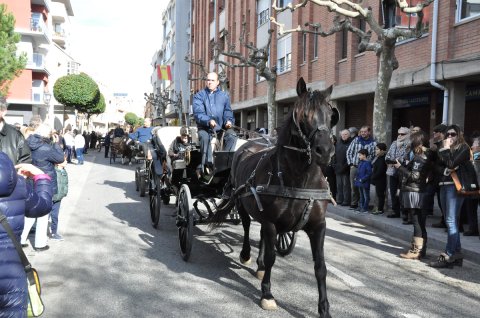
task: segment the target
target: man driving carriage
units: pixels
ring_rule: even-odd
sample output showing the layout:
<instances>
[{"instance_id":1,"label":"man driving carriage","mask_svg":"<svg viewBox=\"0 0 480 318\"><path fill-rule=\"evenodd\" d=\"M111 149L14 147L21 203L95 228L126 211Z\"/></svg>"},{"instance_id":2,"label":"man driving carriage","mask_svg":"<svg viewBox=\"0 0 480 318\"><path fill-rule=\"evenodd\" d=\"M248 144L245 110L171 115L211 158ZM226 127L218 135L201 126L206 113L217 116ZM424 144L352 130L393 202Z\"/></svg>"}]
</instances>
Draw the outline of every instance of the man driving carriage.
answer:
<instances>
[{"instance_id":1,"label":"man driving carriage","mask_svg":"<svg viewBox=\"0 0 480 318\"><path fill-rule=\"evenodd\" d=\"M211 146L211 141L214 136L219 140L223 137L224 150L229 151L233 151L237 140L236 136L231 128L234 123L234 117L231 108L229 95L219 88L218 73L212 72L207 75L207 87L195 94L193 104L193 113L198 129L198 134L200 146L200 150L202 157L201 163L196 170L198 179L205 173L209 175L212 171L213 161L213 150Z\"/></svg>"},{"instance_id":2,"label":"man driving carriage","mask_svg":"<svg viewBox=\"0 0 480 318\"><path fill-rule=\"evenodd\" d=\"M152 131L153 127L151 127L151 119L149 118L144 118L144 123L142 127L137 128L137 130L129 135L130 138L135 141L138 145L138 151L144 151L145 155L147 158L151 158L151 155L149 153L145 153L145 149L149 149L145 145L152 137Z\"/></svg>"}]
</instances>

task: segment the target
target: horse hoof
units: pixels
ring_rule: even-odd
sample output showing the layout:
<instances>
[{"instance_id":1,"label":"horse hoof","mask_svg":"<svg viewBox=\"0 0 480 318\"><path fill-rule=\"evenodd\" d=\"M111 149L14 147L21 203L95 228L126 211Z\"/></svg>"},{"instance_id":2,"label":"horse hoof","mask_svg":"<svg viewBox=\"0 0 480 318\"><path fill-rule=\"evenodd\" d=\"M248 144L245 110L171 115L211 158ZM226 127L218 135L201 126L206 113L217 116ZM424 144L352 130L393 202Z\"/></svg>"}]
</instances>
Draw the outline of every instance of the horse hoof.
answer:
<instances>
[{"instance_id":1,"label":"horse hoof","mask_svg":"<svg viewBox=\"0 0 480 318\"><path fill-rule=\"evenodd\" d=\"M247 260L246 260L241 257L240 256L240 261L242 265L250 265L251 263L251 258L250 258Z\"/></svg>"},{"instance_id":2,"label":"horse hoof","mask_svg":"<svg viewBox=\"0 0 480 318\"><path fill-rule=\"evenodd\" d=\"M263 280L263 279L265 272L266 271L261 270L257 270L256 275L257 279L262 280Z\"/></svg>"},{"instance_id":3,"label":"horse hoof","mask_svg":"<svg viewBox=\"0 0 480 318\"><path fill-rule=\"evenodd\" d=\"M261 301L261 305L262 309L267 310L277 310L278 307L277 306L275 299L262 299Z\"/></svg>"}]
</instances>

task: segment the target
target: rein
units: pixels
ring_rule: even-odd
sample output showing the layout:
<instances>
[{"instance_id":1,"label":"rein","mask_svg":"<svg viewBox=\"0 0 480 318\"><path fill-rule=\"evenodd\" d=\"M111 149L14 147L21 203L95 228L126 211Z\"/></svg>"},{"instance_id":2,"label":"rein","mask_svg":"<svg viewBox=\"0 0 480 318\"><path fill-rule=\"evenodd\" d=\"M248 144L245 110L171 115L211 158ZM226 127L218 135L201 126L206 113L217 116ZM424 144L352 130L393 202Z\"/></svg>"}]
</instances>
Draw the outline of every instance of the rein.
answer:
<instances>
[{"instance_id":1,"label":"rein","mask_svg":"<svg viewBox=\"0 0 480 318\"><path fill-rule=\"evenodd\" d=\"M327 125L323 124L319 126L317 126L317 128L312 131L308 137L303 133L297 121L295 116L295 112L292 112L292 118L298 133L301 138L306 146L306 148L300 148L292 146L285 145L283 146L284 148L296 151L303 153L306 153L308 157L308 164L310 165L312 161L311 144L310 140L311 141L315 136L318 132L323 131L330 133L330 130Z\"/></svg>"}]
</instances>

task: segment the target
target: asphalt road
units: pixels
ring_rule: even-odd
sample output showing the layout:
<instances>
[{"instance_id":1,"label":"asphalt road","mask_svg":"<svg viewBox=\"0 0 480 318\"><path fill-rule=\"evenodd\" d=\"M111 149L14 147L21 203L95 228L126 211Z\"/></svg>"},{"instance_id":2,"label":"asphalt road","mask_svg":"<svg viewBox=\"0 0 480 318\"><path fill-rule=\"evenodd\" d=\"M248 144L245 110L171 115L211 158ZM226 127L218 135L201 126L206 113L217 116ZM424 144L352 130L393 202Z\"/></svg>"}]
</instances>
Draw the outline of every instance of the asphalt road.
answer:
<instances>
[{"instance_id":1,"label":"asphalt road","mask_svg":"<svg viewBox=\"0 0 480 318\"><path fill-rule=\"evenodd\" d=\"M141 198L135 190L134 179L134 166L110 165L102 154L92 153L86 156L86 164L82 166L69 165L70 193L63 201L60 216L60 232L66 239L62 242L49 242L51 249L43 252L27 250L30 260L40 273L47 318L82 317L316 317L318 295L308 239L304 233L300 232L294 252L285 258L277 257L272 276L272 291L280 308L273 313L260 309L260 282L255 277L255 263L245 268L238 260L243 232L241 226L226 225L212 232L204 224L195 228L192 255L188 263L181 260L173 205L163 208L158 231L151 226L147 197ZM468 262L461 268L439 270L430 268L424 262L403 260L397 256L408 245L383 233L346 220L328 218L325 251L328 271L327 288L332 317L478 317L480 309L480 265ZM254 223L251 230L254 257L257 253L259 226ZM430 261L440 251L428 251Z\"/></svg>"}]
</instances>

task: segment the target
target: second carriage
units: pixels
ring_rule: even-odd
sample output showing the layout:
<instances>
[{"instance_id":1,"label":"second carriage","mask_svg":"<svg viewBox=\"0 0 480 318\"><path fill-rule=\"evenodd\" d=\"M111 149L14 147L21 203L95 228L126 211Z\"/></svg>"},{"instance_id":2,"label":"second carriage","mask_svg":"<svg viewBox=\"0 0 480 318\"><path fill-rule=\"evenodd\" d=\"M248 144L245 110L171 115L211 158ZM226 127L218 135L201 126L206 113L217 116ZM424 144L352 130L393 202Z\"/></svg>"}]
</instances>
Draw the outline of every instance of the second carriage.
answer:
<instances>
[{"instance_id":1,"label":"second carriage","mask_svg":"<svg viewBox=\"0 0 480 318\"><path fill-rule=\"evenodd\" d=\"M178 228L179 239L182 258L187 261L191 255L193 236L193 226L200 224L206 224L210 223L229 177L234 151L213 150L213 170L207 178L199 178L196 173L196 168L201 162L201 155L198 140L196 127L190 127L189 141L185 151L178 160L171 162L168 156L166 161L161 160L176 137L180 135L181 127L173 126L155 128L153 132L152 145L152 159L148 166L146 173L148 177L147 185L149 196L149 203L152 225L157 229L160 219L161 206L169 204L171 199L175 197L176 215L176 224ZM294 233L290 232L278 236L277 251L280 255L288 255L294 247L296 238ZM240 220L236 211L232 210L228 221L234 224L239 224ZM238 138L236 148L240 147L246 140ZM212 141L212 147L220 147L221 141Z\"/></svg>"}]
</instances>

